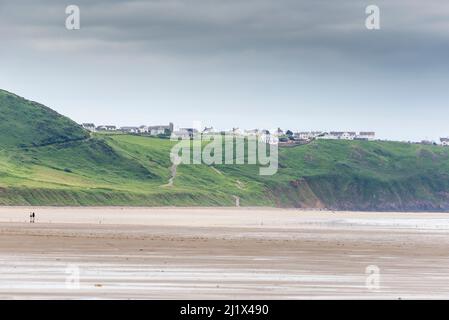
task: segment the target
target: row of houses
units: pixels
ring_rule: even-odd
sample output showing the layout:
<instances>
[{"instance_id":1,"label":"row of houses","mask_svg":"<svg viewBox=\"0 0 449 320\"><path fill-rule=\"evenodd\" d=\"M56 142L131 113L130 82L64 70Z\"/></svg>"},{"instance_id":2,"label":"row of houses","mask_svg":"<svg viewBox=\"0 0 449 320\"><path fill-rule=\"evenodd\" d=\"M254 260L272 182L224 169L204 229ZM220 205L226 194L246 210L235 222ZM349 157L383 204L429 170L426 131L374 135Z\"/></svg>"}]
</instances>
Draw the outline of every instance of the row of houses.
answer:
<instances>
[{"instance_id":1,"label":"row of houses","mask_svg":"<svg viewBox=\"0 0 449 320\"><path fill-rule=\"evenodd\" d=\"M375 140L376 136L375 132L373 132L363 131L358 133L350 131L344 132L336 132L332 131L328 133L325 133L317 137L318 139L339 140L356 140L371 141Z\"/></svg>"},{"instance_id":2,"label":"row of houses","mask_svg":"<svg viewBox=\"0 0 449 320\"><path fill-rule=\"evenodd\" d=\"M172 122L167 125L151 126L144 125L137 127L118 127L111 125L104 125L96 126L92 123L83 123L82 125L85 129L93 132L102 131L120 131L128 133L147 133L151 135L169 134L173 134L176 136L192 136L199 133L204 135L211 134L222 134L226 133L236 135L252 136L269 135L280 137L285 135L290 136L297 140L327 139L344 140L374 140L376 135L375 132L360 132L358 133L350 131L335 131L327 132L319 131L293 132L289 130L285 131L285 132L280 128L271 132L265 129L253 129L243 130L239 128L233 128L229 131L218 131L213 128L215 127L205 127L202 131L194 128L180 128L175 131Z\"/></svg>"},{"instance_id":3,"label":"row of houses","mask_svg":"<svg viewBox=\"0 0 449 320\"><path fill-rule=\"evenodd\" d=\"M273 144L277 143L279 141L278 136L272 134L267 130L254 129L252 130L242 130L235 128L229 131L224 131L216 130L212 127L206 127L201 130L194 128L181 128L172 132L172 138L192 138L200 135L202 136L221 135L225 134L237 136L243 136L247 137L249 136L253 136L257 139L262 142Z\"/></svg>"},{"instance_id":4,"label":"row of houses","mask_svg":"<svg viewBox=\"0 0 449 320\"><path fill-rule=\"evenodd\" d=\"M299 141L310 141L316 139L341 140L357 140L372 141L376 139L376 135L375 132L367 131L358 132L346 131L335 131L327 132L319 131L297 132L293 132L290 130L283 131L281 128L271 131L264 129L255 129L243 130L239 128L233 128L228 131L217 131L212 127L206 127L200 131L193 129L187 133L186 131L178 133L179 136L184 136L187 134L191 136L194 134L200 133L204 135L217 134L229 134L237 136L258 136L260 139L269 143Z\"/></svg>"},{"instance_id":5,"label":"row of houses","mask_svg":"<svg viewBox=\"0 0 449 320\"><path fill-rule=\"evenodd\" d=\"M198 134L200 133L200 131L194 128L180 128L176 130L175 130L171 133L171 137L174 138L192 138ZM203 133L202 131L201 133Z\"/></svg>"},{"instance_id":6,"label":"row of houses","mask_svg":"<svg viewBox=\"0 0 449 320\"><path fill-rule=\"evenodd\" d=\"M293 132L289 130L284 131L280 128L271 132L267 130L263 129L240 130L239 128L234 128L229 132L235 135L243 135L247 136L256 135L271 135L275 136L280 137L284 136L289 137L293 140L303 140L324 139L347 140L365 140L370 141L375 140L376 135L375 132L369 132L367 131L358 133L349 131L343 131L339 132L335 131L327 132L319 131L297 132Z\"/></svg>"},{"instance_id":7,"label":"row of houses","mask_svg":"<svg viewBox=\"0 0 449 320\"><path fill-rule=\"evenodd\" d=\"M112 132L116 131L120 132L138 134L147 134L156 136L157 135L170 135L174 130L173 122L166 125L148 126L144 125L136 127L134 126L127 126L118 128L118 127L111 125L104 125L96 126L92 123L82 123L82 127L92 132Z\"/></svg>"},{"instance_id":8,"label":"row of houses","mask_svg":"<svg viewBox=\"0 0 449 320\"><path fill-rule=\"evenodd\" d=\"M117 127L113 125L104 125L96 126L92 123L83 123L82 127L92 132L120 132L136 134L146 134L154 136L163 135L170 135L176 138L192 138L199 134L205 135L222 134L231 134L237 136L256 136L260 140L268 143L299 142L304 142L311 141L315 139L332 140L353 140L374 141L376 138L376 133L371 131L363 131L359 132L351 131L332 131L328 132L320 131L314 131L294 132L290 130L283 131L281 128L271 131L264 129L242 129L235 127L227 131L220 131L216 130L212 127L206 127L201 130L194 128L180 128L175 130L172 122L167 125L148 126L144 125L136 127L135 126L123 127ZM449 137L445 138L440 138L440 142L442 146L449 146ZM437 144L434 142L426 141L422 141L421 144Z\"/></svg>"},{"instance_id":9,"label":"row of houses","mask_svg":"<svg viewBox=\"0 0 449 320\"><path fill-rule=\"evenodd\" d=\"M437 145L439 144L434 141L430 140L423 140L420 142L408 142L411 143L426 145ZM440 138L440 145L443 146L449 146L449 138Z\"/></svg>"},{"instance_id":10,"label":"row of houses","mask_svg":"<svg viewBox=\"0 0 449 320\"><path fill-rule=\"evenodd\" d=\"M254 136L267 135L271 133L267 130L256 129L248 130L242 130L238 128L232 128L231 130L227 131L216 130L212 127L206 127L201 130L194 128L181 128L173 132L173 135L177 137L190 136L194 136L198 134L205 135L228 134L238 136Z\"/></svg>"}]
</instances>

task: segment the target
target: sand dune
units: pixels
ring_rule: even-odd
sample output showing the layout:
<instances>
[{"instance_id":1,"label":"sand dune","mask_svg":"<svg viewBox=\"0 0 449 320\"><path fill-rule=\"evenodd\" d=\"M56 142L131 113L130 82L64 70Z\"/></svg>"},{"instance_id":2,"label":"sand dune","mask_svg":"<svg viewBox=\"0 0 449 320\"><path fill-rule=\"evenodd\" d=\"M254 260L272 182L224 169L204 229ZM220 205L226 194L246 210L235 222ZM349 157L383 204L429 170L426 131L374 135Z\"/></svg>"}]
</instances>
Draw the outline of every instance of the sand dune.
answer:
<instances>
[{"instance_id":1,"label":"sand dune","mask_svg":"<svg viewBox=\"0 0 449 320\"><path fill-rule=\"evenodd\" d=\"M13 207L0 209L0 298L7 299L21 298L96 299L108 298L131 299L288 299L320 298L355 299L382 298L449 298L449 214L437 213L377 213L327 212L271 209L163 208L36 208ZM36 224L29 224L29 211L36 212ZM379 270L379 276L369 277L369 270ZM69 281L77 278L79 272L79 284Z\"/></svg>"}]
</instances>

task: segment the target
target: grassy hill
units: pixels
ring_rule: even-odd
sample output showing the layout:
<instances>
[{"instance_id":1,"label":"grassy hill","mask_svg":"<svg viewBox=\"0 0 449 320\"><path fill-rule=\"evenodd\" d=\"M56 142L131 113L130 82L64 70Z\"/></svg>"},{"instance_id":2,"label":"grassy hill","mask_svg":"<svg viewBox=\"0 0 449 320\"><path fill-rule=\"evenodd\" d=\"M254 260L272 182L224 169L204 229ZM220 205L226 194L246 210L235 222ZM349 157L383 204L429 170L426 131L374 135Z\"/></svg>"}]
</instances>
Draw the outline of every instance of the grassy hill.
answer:
<instances>
[{"instance_id":1,"label":"grassy hill","mask_svg":"<svg viewBox=\"0 0 449 320\"><path fill-rule=\"evenodd\" d=\"M36 146L61 142L85 139L88 135L83 129L71 120L61 115L49 108L35 102L30 101L3 90L0 90L0 141L2 148L15 147Z\"/></svg>"},{"instance_id":2,"label":"grassy hill","mask_svg":"<svg viewBox=\"0 0 449 320\"><path fill-rule=\"evenodd\" d=\"M169 154L174 142L164 139L126 135L110 135L96 134L91 136L72 121L43 106L0 90L0 205L120 205L145 206L235 206L235 197L239 197L241 206L264 206L318 208L345 210L449 211L449 148L391 142L337 141L316 141L307 145L280 149L279 170L275 176L258 176L258 167L253 165L219 165L212 167L204 165L178 165L173 184L168 183L173 174Z\"/></svg>"}]
</instances>

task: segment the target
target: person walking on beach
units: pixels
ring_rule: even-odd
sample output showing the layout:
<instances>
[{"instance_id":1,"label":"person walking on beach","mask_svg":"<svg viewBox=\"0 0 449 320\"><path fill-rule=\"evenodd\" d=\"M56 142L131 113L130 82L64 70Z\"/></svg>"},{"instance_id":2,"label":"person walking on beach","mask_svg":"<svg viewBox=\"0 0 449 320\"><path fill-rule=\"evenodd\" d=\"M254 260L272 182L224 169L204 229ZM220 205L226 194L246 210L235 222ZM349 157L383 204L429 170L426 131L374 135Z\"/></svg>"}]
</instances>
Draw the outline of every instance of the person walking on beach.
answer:
<instances>
[{"instance_id":1,"label":"person walking on beach","mask_svg":"<svg viewBox=\"0 0 449 320\"><path fill-rule=\"evenodd\" d=\"M32 212L31 217L31 223L35 223L35 214L36 213Z\"/></svg>"}]
</instances>

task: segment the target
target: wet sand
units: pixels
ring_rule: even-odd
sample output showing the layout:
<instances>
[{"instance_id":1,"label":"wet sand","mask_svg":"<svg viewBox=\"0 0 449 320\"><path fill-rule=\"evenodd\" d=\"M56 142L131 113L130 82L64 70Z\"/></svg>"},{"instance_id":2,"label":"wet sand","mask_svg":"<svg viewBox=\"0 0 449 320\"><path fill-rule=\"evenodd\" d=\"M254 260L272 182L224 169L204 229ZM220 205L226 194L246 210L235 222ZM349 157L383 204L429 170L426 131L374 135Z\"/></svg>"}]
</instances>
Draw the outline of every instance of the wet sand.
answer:
<instances>
[{"instance_id":1,"label":"wet sand","mask_svg":"<svg viewBox=\"0 0 449 320\"><path fill-rule=\"evenodd\" d=\"M381 213L327 212L273 209L217 208L44 208L1 207L0 212L0 299L28 298L33 299L227 299L388 299L427 298L449 299L449 213ZM29 224L29 214L33 210L36 214L36 224ZM379 274L369 276L369 270L379 270ZM79 271L79 284L68 281L76 278Z\"/></svg>"}]
</instances>

